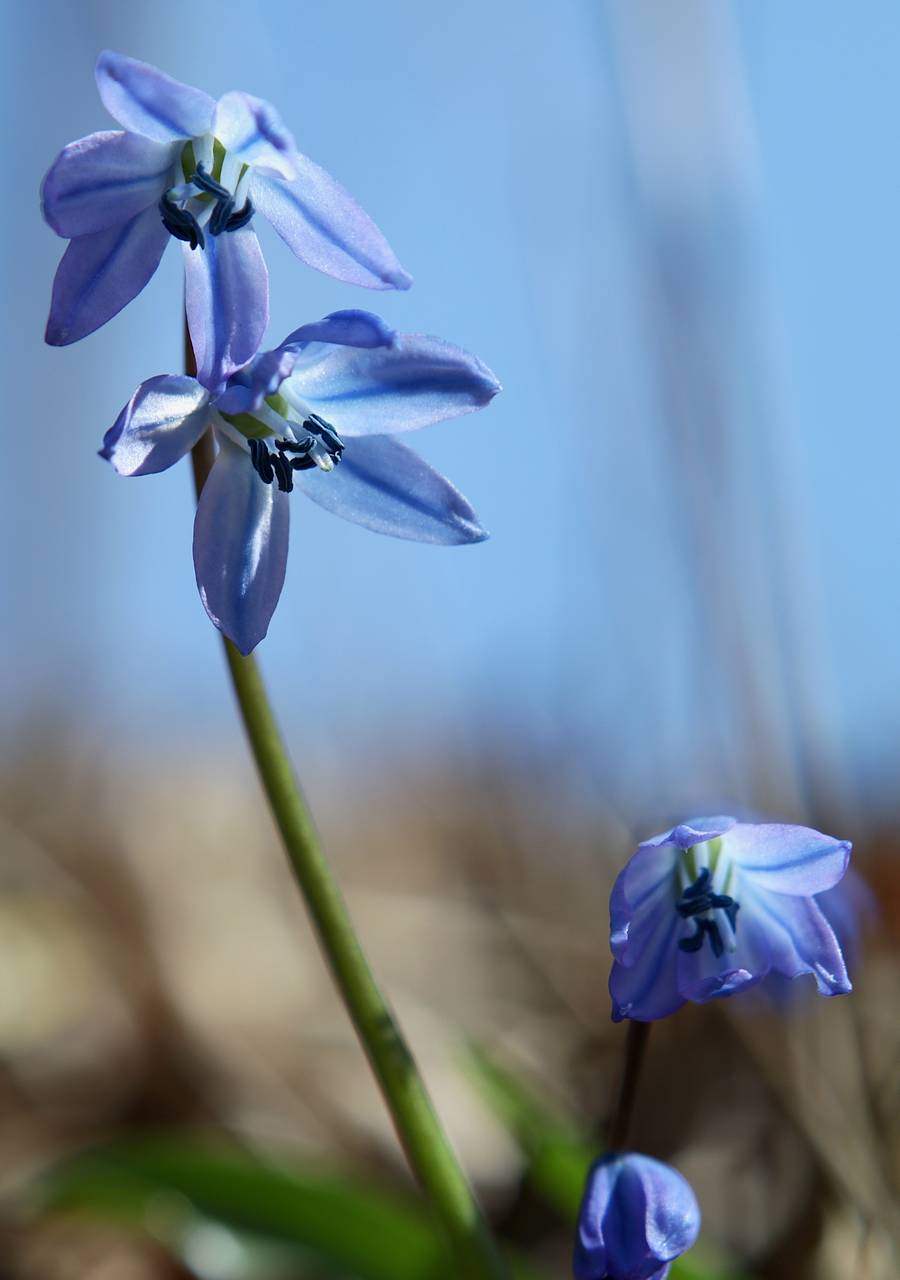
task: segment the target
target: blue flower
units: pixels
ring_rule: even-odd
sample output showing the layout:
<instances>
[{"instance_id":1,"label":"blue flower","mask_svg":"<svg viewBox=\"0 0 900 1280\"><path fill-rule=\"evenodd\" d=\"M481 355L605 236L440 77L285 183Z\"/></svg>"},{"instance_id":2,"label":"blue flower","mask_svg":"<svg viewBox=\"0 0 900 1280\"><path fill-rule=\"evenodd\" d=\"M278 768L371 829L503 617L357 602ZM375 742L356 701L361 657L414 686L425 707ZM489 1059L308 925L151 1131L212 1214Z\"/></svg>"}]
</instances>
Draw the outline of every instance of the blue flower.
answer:
<instances>
[{"instance_id":1,"label":"blue flower","mask_svg":"<svg viewBox=\"0 0 900 1280\"><path fill-rule=\"evenodd\" d=\"M477 357L434 337L397 334L375 315L355 310L337 312L293 332L277 349L264 353L231 377L222 394L213 394L192 377L164 374L141 384L106 435L100 452L122 476L162 472L189 452L211 426L219 449L198 505L194 529L194 562L200 594L209 617L246 655L264 638L283 586L288 545L289 495L295 487L328 511L376 531L422 542L462 545L487 537L465 497L394 435L480 409L501 389L495 377Z\"/></svg>"},{"instance_id":2,"label":"blue flower","mask_svg":"<svg viewBox=\"0 0 900 1280\"><path fill-rule=\"evenodd\" d=\"M268 321L268 276L251 218L259 210L302 262L338 279L369 288L408 288L411 282L376 225L333 178L297 150L294 141L271 104L242 92L228 92L216 102L202 91L176 81L150 65L106 50L97 59L96 78L101 100L125 131L98 132L67 145L52 165L42 184L42 210L47 223L70 242L55 276L46 342L62 347L86 336L117 314L151 279L171 236L182 242L186 285L186 310L201 383L214 391L257 353Z\"/></svg>"},{"instance_id":3,"label":"blue flower","mask_svg":"<svg viewBox=\"0 0 900 1280\"><path fill-rule=\"evenodd\" d=\"M594 1164L589 1174L579 1216L573 1266L575 1280L663 1280L668 1275L671 1262L692 1247L700 1231L701 1214L691 1186L677 1171L658 1161L638 1154L624 1153L604 1157Z\"/></svg>"},{"instance_id":4,"label":"blue flower","mask_svg":"<svg viewBox=\"0 0 900 1280\"><path fill-rule=\"evenodd\" d=\"M816 898L839 882L848 867L851 845L802 826L741 823L730 817L695 818L641 844L616 880L610 900L612 965L610 982L614 1019L654 1020L666 1016L687 1001L699 1002L732 995L757 983L771 973L791 978L811 972L822 995L844 994L851 990L840 944Z\"/></svg>"}]
</instances>

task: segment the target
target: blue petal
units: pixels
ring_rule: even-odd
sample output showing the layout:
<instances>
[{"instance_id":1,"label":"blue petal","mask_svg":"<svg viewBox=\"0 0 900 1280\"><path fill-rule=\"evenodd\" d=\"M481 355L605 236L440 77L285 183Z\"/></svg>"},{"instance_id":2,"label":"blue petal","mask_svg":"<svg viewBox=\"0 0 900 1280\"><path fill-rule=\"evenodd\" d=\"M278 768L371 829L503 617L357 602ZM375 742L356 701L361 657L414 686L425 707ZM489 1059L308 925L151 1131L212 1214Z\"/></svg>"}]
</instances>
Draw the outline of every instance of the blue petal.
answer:
<instances>
[{"instance_id":1,"label":"blue petal","mask_svg":"<svg viewBox=\"0 0 900 1280\"><path fill-rule=\"evenodd\" d=\"M653 848L671 844L684 849L720 836L736 825L736 818L720 815L712 817L693 818L643 842L639 848Z\"/></svg>"},{"instance_id":2,"label":"blue petal","mask_svg":"<svg viewBox=\"0 0 900 1280\"><path fill-rule=\"evenodd\" d=\"M811 972L816 979L819 991L824 995L848 994L852 988L839 942L825 915L813 899L761 890L749 895L745 893L742 902L742 912L749 920L759 939L758 945L766 947L772 969L789 979ZM746 934L745 921L740 921L738 933L743 927Z\"/></svg>"},{"instance_id":3,"label":"blue petal","mask_svg":"<svg viewBox=\"0 0 900 1280\"><path fill-rule=\"evenodd\" d=\"M42 212L46 221L58 235L70 238L99 231L128 220L157 201L170 182L174 158L173 148L130 133L108 131L95 133L70 144L62 150L44 178L41 191Z\"/></svg>"},{"instance_id":4,"label":"blue petal","mask_svg":"<svg viewBox=\"0 0 900 1280\"><path fill-rule=\"evenodd\" d=\"M759 887L779 893L809 896L829 889L841 879L848 867L851 845L806 827L780 824L739 824L728 832L724 846L727 853L740 867L742 875L748 877Z\"/></svg>"},{"instance_id":5,"label":"blue petal","mask_svg":"<svg viewBox=\"0 0 900 1280\"><path fill-rule=\"evenodd\" d=\"M206 93L177 81L149 64L106 50L99 55L95 73L98 90L104 106L125 129L160 142L168 142L202 135L210 130L215 103Z\"/></svg>"},{"instance_id":6,"label":"blue petal","mask_svg":"<svg viewBox=\"0 0 900 1280\"><path fill-rule=\"evenodd\" d=\"M642 942L634 942L633 935L639 934L645 920L660 910L674 916L676 899L675 872L677 854L673 844L656 845L652 840L640 846L617 877L610 897L611 948L616 959L627 965L632 964L637 954L643 950Z\"/></svg>"},{"instance_id":7,"label":"blue petal","mask_svg":"<svg viewBox=\"0 0 900 1280\"><path fill-rule=\"evenodd\" d=\"M212 391L221 391L228 377L256 355L268 321L268 274L255 232L248 226L235 231L206 237L206 248L195 250L183 243L185 270L185 306L198 369L198 379Z\"/></svg>"},{"instance_id":8,"label":"blue petal","mask_svg":"<svg viewBox=\"0 0 900 1280\"><path fill-rule=\"evenodd\" d=\"M606 1156L590 1169L579 1215L574 1261L575 1280L635 1280L666 1275L667 1264L687 1251L697 1239L701 1222L700 1210L690 1185L676 1170L658 1161L631 1152Z\"/></svg>"},{"instance_id":9,"label":"blue petal","mask_svg":"<svg viewBox=\"0 0 900 1280\"><path fill-rule=\"evenodd\" d=\"M879 912L875 895L861 875L851 866L839 884L817 896L815 900L834 932L845 956L854 962L860 948L861 934L877 920Z\"/></svg>"},{"instance_id":10,"label":"blue petal","mask_svg":"<svg viewBox=\"0 0 900 1280\"><path fill-rule=\"evenodd\" d=\"M240 91L232 91L222 96L216 105L212 131L226 149L247 165L263 165L274 169L289 180L295 176L293 157L296 152L295 142L276 109L266 101Z\"/></svg>"},{"instance_id":11,"label":"blue petal","mask_svg":"<svg viewBox=\"0 0 900 1280\"><path fill-rule=\"evenodd\" d=\"M389 347L394 344L398 336L395 330L379 316L363 310L347 309L331 313L319 321L302 326L291 333L282 343L282 347L303 347L312 342L318 342L365 348Z\"/></svg>"},{"instance_id":12,"label":"blue petal","mask_svg":"<svg viewBox=\"0 0 900 1280\"><path fill-rule=\"evenodd\" d=\"M683 1005L685 998L678 986L678 957L677 942L682 923L670 904L665 910L661 909L645 919L640 926L629 934L631 946L628 965L615 958L610 974L609 989L612 1002L612 1020L617 1022L627 1018L642 1021L653 1021L667 1016Z\"/></svg>"},{"instance_id":13,"label":"blue petal","mask_svg":"<svg viewBox=\"0 0 900 1280\"><path fill-rule=\"evenodd\" d=\"M259 408L266 396L276 392L293 367L297 353L283 348L277 348L259 355L232 376L226 389L216 400L216 409L231 414L250 413Z\"/></svg>"},{"instance_id":14,"label":"blue petal","mask_svg":"<svg viewBox=\"0 0 900 1280\"><path fill-rule=\"evenodd\" d=\"M250 189L254 203L300 260L317 270L348 283L374 289L407 289L412 279L403 269L380 230L342 187L322 169L300 153L294 153L293 160L298 176L290 182L271 172L256 170L253 174Z\"/></svg>"},{"instance_id":15,"label":"blue petal","mask_svg":"<svg viewBox=\"0 0 900 1280\"><path fill-rule=\"evenodd\" d=\"M477 410L487 404L501 388L494 374L476 357L441 339L419 335L397 335L391 345L368 349L315 343L306 348L295 366L291 385L344 436L382 435L411 430Z\"/></svg>"},{"instance_id":16,"label":"blue petal","mask_svg":"<svg viewBox=\"0 0 900 1280\"><path fill-rule=\"evenodd\" d=\"M71 240L57 270L54 281L50 312L45 337L49 344L57 346L67 345L90 334L114 316L144 288L156 270L169 237L156 208L152 206L125 223Z\"/></svg>"},{"instance_id":17,"label":"blue petal","mask_svg":"<svg viewBox=\"0 0 900 1280\"><path fill-rule=\"evenodd\" d=\"M261 481L251 465L247 451L220 436L220 450L200 497L195 518L193 552L198 589L209 618L246 655L264 638L282 590L288 549L289 517L288 495Z\"/></svg>"},{"instance_id":18,"label":"blue petal","mask_svg":"<svg viewBox=\"0 0 900 1280\"><path fill-rule=\"evenodd\" d=\"M683 999L698 1003L730 996L754 986L769 973L772 963L771 949L748 920L746 899L742 896L736 932L736 951L726 951L718 958L707 942L696 952L691 953L678 949L676 954L677 983ZM678 933L683 934L683 924Z\"/></svg>"},{"instance_id":19,"label":"blue petal","mask_svg":"<svg viewBox=\"0 0 900 1280\"><path fill-rule=\"evenodd\" d=\"M217 403L217 407L227 413L251 412L258 407L266 396L275 392L294 367L301 353L313 342L337 344L358 347L391 346L397 336L394 330L378 316L361 310L343 310L331 314L319 321L302 326L290 334L278 348L261 354L233 376L228 387Z\"/></svg>"},{"instance_id":20,"label":"blue petal","mask_svg":"<svg viewBox=\"0 0 900 1280\"><path fill-rule=\"evenodd\" d=\"M110 461L119 474L129 476L151 474L167 469L192 449L209 425L209 393L192 377L174 375L162 375L149 379L140 385L105 436L100 455Z\"/></svg>"},{"instance_id":21,"label":"blue petal","mask_svg":"<svg viewBox=\"0 0 900 1280\"><path fill-rule=\"evenodd\" d=\"M364 440L355 440L348 446L341 462L332 472L324 473L317 469L294 473L294 484L316 503L335 514L377 532L405 539L436 544L455 545L483 541L487 536L469 503L448 481L403 444L388 437L372 437Z\"/></svg>"}]
</instances>

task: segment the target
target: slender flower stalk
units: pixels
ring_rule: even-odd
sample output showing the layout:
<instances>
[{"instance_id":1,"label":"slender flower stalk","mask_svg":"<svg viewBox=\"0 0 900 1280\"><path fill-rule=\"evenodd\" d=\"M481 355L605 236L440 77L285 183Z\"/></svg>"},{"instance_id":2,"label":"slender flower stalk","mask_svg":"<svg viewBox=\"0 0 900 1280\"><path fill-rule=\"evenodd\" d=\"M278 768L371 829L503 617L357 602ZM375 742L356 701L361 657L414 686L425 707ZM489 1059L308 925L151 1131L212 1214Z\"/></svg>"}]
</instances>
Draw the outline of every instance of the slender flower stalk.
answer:
<instances>
[{"instance_id":1,"label":"slender flower stalk","mask_svg":"<svg viewBox=\"0 0 900 1280\"><path fill-rule=\"evenodd\" d=\"M651 1023L645 1022L629 1021L626 1039L625 1059L621 1081L607 1136L607 1151L613 1153L624 1150L627 1142L635 1104L639 1079L645 1057Z\"/></svg>"},{"instance_id":2,"label":"slender flower stalk","mask_svg":"<svg viewBox=\"0 0 900 1280\"><path fill-rule=\"evenodd\" d=\"M472 1190L444 1132L415 1061L395 1017L378 986L358 938L344 900L326 858L299 783L294 772L255 659L242 653L223 635L226 658L249 743L295 879L304 898L326 960L380 1088L410 1166L432 1206L453 1249L463 1280L508 1280L509 1272L483 1217ZM192 449L191 458L198 501L215 459L212 430L208 430ZM196 368L189 336L185 329L185 371L193 377Z\"/></svg>"}]
</instances>

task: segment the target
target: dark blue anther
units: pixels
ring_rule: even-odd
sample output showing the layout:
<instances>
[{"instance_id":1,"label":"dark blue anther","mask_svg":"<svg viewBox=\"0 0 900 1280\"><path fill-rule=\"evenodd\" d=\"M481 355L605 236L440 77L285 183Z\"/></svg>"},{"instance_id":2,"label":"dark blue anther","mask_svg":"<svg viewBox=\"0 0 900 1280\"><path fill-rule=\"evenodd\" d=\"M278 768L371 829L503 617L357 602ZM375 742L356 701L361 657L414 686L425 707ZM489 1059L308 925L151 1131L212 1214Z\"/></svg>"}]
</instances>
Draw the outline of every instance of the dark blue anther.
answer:
<instances>
[{"instance_id":1,"label":"dark blue anther","mask_svg":"<svg viewBox=\"0 0 900 1280\"><path fill-rule=\"evenodd\" d=\"M225 231L230 232L234 231L246 225L252 218L255 210L251 200L247 198L243 207L229 218L225 227Z\"/></svg>"},{"instance_id":2,"label":"dark blue anther","mask_svg":"<svg viewBox=\"0 0 900 1280\"><path fill-rule=\"evenodd\" d=\"M202 165L198 165L189 181L200 193L211 196L215 203L207 225L211 236L238 230L249 223L255 211L251 200L247 198L240 210L235 210L234 195L208 173ZM164 226L175 238L190 243L192 249L205 248L205 235L195 216L186 208L177 203L169 191L160 198L159 207Z\"/></svg>"},{"instance_id":3,"label":"dark blue anther","mask_svg":"<svg viewBox=\"0 0 900 1280\"><path fill-rule=\"evenodd\" d=\"M213 196L217 203L209 221L210 234L217 236L222 233L234 231L247 224L252 218L254 211L253 203L248 198L240 210L235 211L234 197L232 193L209 174L202 165L198 165L190 181L205 193Z\"/></svg>"},{"instance_id":4,"label":"dark blue anther","mask_svg":"<svg viewBox=\"0 0 900 1280\"><path fill-rule=\"evenodd\" d=\"M331 455L339 459L345 447L344 443L332 426L317 414L311 414L303 422L304 428L323 442Z\"/></svg>"},{"instance_id":5,"label":"dark blue anther","mask_svg":"<svg viewBox=\"0 0 900 1280\"><path fill-rule=\"evenodd\" d=\"M721 957L724 952L724 946L719 927L715 922L705 918L695 921L695 933L679 940L678 945L681 950L691 953L701 950L705 935L709 937L712 950L716 958Z\"/></svg>"},{"instance_id":6,"label":"dark blue anther","mask_svg":"<svg viewBox=\"0 0 900 1280\"><path fill-rule=\"evenodd\" d=\"M678 943L679 948L684 951L690 953L699 951L702 946L705 933L703 926L704 921L698 921L695 933L689 936L681 938Z\"/></svg>"},{"instance_id":7,"label":"dark blue anther","mask_svg":"<svg viewBox=\"0 0 900 1280\"><path fill-rule=\"evenodd\" d=\"M280 491L290 493L293 489L293 482L292 471L288 460L282 452L270 456L270 462Z\"/></svg>"},{"instance_id":8,"label":"dark blue anther","mask_svg":"<svg viewBox=\"0 0 900 1280\"><path fill-rule=\"evenodd\" d=\"M705 893L711 877L711 873L709 867L703 867L694 883L685 890L682 896L685 899L690 899Z\"/></svg>"},{"instance_id":9,"label":"dark blue anther","mask_svg":"<svg viewBox=\"0 0 900 1280\"><path fill-rule=\"evenodd\" d=\"M299 471L315 469L317 464L313 458L308 456L294 457L290 458L290 465L293 471Z\"/></svg>"},{"instance_id":10,"label":"dark blue anther","mask_svg":"<svg viewBox=\"0 0 900 1280\"><path fill-rule=\"evenodd\" d=\"M265 484L271 484L274 478L274 474L271 457L268 448L261 439L251 438L249 444L251 463Z\"/></svg>"},{"instance_id":11,"label":"dark blue anther","mask_svg":"<svg viewBox=\"0 0 900 1280\"><path fill-rule=\"evenodd\" d=\"M205 240L203 231L192 214L175 203L168 191L161 198L159 202L159 208L164 226L175 238L190 243L191 249L205 248Z\"/></svg>"},{"instance_id":12,"label":"dark blue anther","mask_svg":"<svg viewBox=\"0 0 900 1280\"><path fill-rule=\"evenodd\" d=\"M276 480L281 491L290 493L293 489L292 472L313 469L317 464L312 454L316 443L315 436L324 443L335 464L339 463L344 447L343 443L328 425L324 424L327 430L327 436L319 429L302 442L284 438L273 440L275 453L270 452L268 444L259 438L252 438L248 441L252 465L264 482L269 484ZM331 440L337 441L336 445L332 448Z\"/></svg>"},{"instance_id":13,"label":"dark blue anther","mask_svg":"<svg viewBox=\"0 0 900 1280\"><path fill-rule=\"evenodd\" d=\"M289 460L289 464L292 470L297 471L312 469L316 467L316 461L310 456L316 441L312 437L302 442L291 441L286 438L276 441L276 446L281 453L294 455Z\"/></svg>"},{"instance_id":14,"label":"dark blue anther","mask_svg":"<svg viewBox=\"0 0 900 1280\"><path fill-rule=\"evenodd\" d=\"M676 903L676 910L683 919L694 919L695 930L693 934L679 940L679 948L686 952L695 952L701 949L704 938L708 936L714 955L718 958L724 953L724 946L719 926L715 921L708 918L706 913L716 909L722 910L729 921L732 930L736 930L739 903L727 895L710 892L711 873L709 867L703 867L694 883L686 888Z\"/></svg>"},{"instance_id":15,"label":"dark blue anther","mask_svg":"<svg viewBox=\"0 0 900 1280\"><path fill-rule=\"evenodd\" d=\"M213 195L219 199L226 199L230 197L231 193L208 173L202 164L198 164L195 171L190 180L196 186L206 193Z\"/></svg>"},{"instance_id":16,"label":"dark blue anther","mask_svg":"<svg viewBox=\"0 0 900 1280\"><path fill-rule=\"evenodd\" d=\"M219 199L209 221L209 231L213 236L217 236L226 229L234 210L234 201L232 195L228 195Z\"/></svg>"}]
</instances>

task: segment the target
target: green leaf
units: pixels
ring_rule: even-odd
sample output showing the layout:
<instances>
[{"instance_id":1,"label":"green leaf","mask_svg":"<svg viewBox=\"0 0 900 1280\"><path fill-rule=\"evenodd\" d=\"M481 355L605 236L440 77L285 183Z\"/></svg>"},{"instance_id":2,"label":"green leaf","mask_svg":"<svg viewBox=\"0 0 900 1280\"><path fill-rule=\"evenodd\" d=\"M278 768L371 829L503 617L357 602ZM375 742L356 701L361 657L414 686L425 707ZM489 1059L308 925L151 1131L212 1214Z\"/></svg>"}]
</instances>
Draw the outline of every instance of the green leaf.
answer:
<instances>
[{"instance_id":1,"label":"green leaf","mask_svg":"<svg viewBox=\"0 0 900 1280\"><path fill-rule=\"evenodd\" d=\"M242 1235L287 1246L328 1275L361 1280L441 1280L454 1273L454 1265L425 1205L319 1168L287 1166L264 1162L229 1145L181 1138L124 1139L90 1151L56 1167L39 1181L38 1209L46 1213L84 1213L151 1229L176 1254L180 1253L192 1222L219 1223ZM541 1280L523 1262L513 1262L515 1280Z\"/></svg>"},{"instance_id":2,"label":"green leaf","mask_svg":"<svg viewBox=\"0 0 900 1280\"><path fill-rule=\"evenodd\" d=\"M282 1168L260 1162L233 1149L178 1139L156 1138L119 1141L75 1158L46 1175L41 1184L41 1207L47 1212L78 1211L124 1219L138 1225L152 1221L155 1228L170 1226L169 1245L177 1248L184 1224L177 1205L186 1203L196 1213L242 1231L295 1246L340 1274L367 1280L423 1280L446 1273L448 1262L444 1248L424 1213L401 1199L326 1172Z\"/></svg>"}]
</instances>

